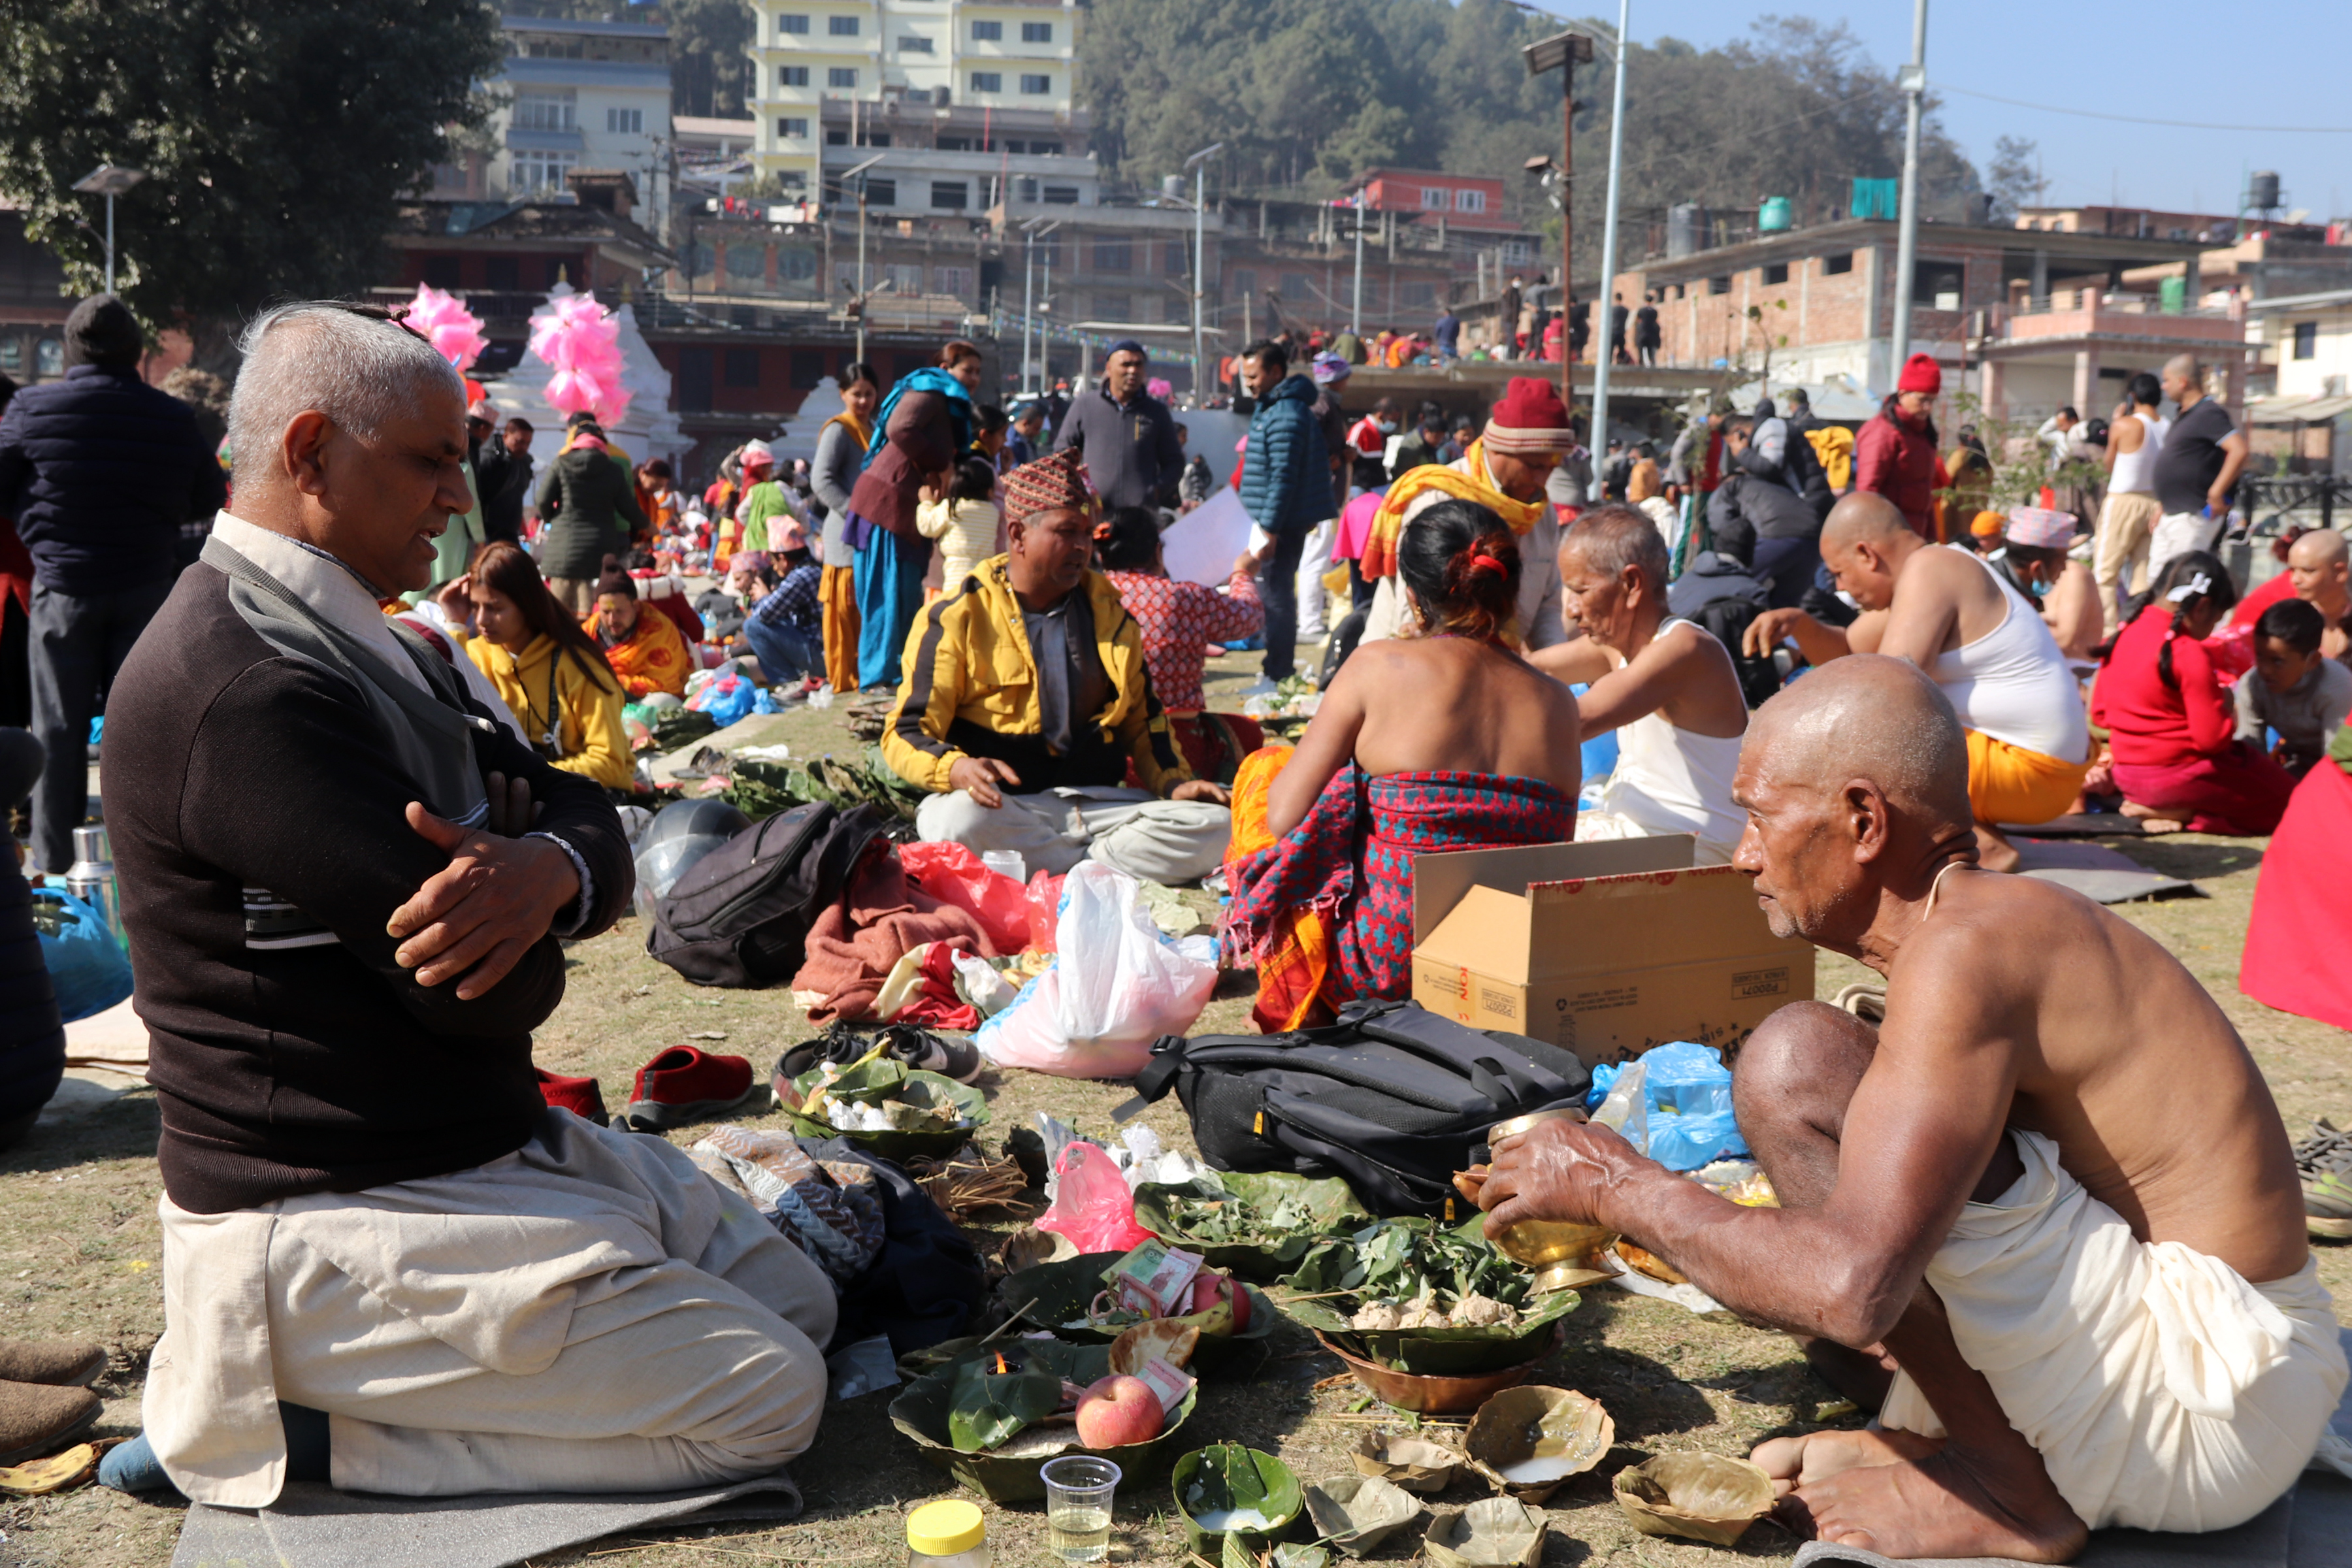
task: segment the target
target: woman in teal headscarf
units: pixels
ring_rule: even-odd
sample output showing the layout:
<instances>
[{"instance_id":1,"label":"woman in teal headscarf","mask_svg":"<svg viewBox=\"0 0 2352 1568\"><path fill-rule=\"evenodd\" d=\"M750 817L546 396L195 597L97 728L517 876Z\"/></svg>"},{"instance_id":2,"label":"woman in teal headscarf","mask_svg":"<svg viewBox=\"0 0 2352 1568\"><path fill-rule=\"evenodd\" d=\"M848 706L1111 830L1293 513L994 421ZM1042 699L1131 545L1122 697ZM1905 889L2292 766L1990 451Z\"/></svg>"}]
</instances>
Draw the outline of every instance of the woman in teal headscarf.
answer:
<instances>
[{"instance_id":1,"label":"woman in teal headscarf","mask_svg":"<svg viewBox=\"0 0 2352 1568\"><path fill-rule=\"evenodd\" d=\"M973 447L978 424L972 395L982 378L982 355L972 342L953 339L941 351L940 367L920 369L898 380L876 415L873 441L849 499L846 538L856 551L854 585L861 618L857 676L861 687L895 686L900 679L903 648L920 608L932 543L917 530L916 510L926 483L944 491L949 469Z\"/></svg>"}]
</instances>

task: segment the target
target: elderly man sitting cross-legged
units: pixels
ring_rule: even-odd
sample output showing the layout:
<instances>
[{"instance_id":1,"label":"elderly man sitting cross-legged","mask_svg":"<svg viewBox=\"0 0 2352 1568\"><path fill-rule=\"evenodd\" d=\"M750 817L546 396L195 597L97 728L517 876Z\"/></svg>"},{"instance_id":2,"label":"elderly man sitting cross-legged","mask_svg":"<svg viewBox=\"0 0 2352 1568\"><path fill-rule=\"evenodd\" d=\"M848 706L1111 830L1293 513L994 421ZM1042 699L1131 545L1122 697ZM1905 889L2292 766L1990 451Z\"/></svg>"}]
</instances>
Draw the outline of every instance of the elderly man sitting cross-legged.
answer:
<instances>
[{"instance_id":1,"label":"elderly man sitting cross-legged","mask_svg":"<svg viewBox=\"0 0 2352 1568\"><path fill-rule=\"evenodd\" d=\"M1194 880L1216 868L1231 835L1225 787L1192 777L1148 679L1139 627L1108 579L1090 569L1098 504L1086 484L1080 453L1068 449L1007 476L1004 506L1010 552L981 563L961 588L925 608L907 641L900 693L883 733L884 757L901 776L933 793L919 807L917 831L925 841L956 841L978 852L1017 851L1029 872L1064 873L1088 857L1136 877L1169 884ZM1141 788L1123 784L1130 765Z\"/></svg>"},{"instance_id":2,"label":"elderly man sitting cross-legged","mask_svg":"<svg viewBox=\"0 0 2352 1568\"><path fill-rule=\"evenodd\" d=\"M1558 1121L1498 1144L1480 1196L1490 1234L1527 1217L1601 1223L1657 1253L1733 1310L1808 1338L1816 1367L1880 1411L1885 1431L1830 1432L1767 1443L1756 1451L1823 1540L1905 1558L1994 1555L2063 1563L2083 1545L2086 1526L2206 1532L2249 1520L2291 1486L2312 1455L2347 1380L2337 1325L2305 1240L2296 1172L2278 1110L2244 1045L2202 986L2151 937L2068 889L1976 870L1961 726L1935 685L1908 663L1865 655L1827 664L1759 710L1743 752L1737 788L1749 822L1738 856L1774 930L1856 958L1887 977L1885 1022L1876 1029L1824 1005L1800 1002L1770 1016L1738 1054L1733 1084L1737 1118L1785 1207L1744 1209L1636 1154L1612 1131Z\"/></svg>"},{"instance_id":3,"label":"elderly man sitting cross-legged","mask_svg":"<svg viewBox=\"0 0 2352 1568\"><path fill-rule=\"evenodd\" d=\"M544 763L472 699L439 654L380 613L379 599L426 584L438 534L469 505L461 382L429 342L379 313L315 303L271 310L249 329L231 412L236 499L125 666L110 714L105 802L160 1105L164 1321L145 1391L145 1440L107 1456L107 1483L246 1509L271 1504L288 1479L398 1495L667 1489L763 1476L806 1449L822 1409L835 1300L817 1265L665 1140L613 1131L543 1103L530 1039L563 995L562 936L593 935L626 909L634 881L621 823L598 785Z\"/></svg>"}]
</instances>

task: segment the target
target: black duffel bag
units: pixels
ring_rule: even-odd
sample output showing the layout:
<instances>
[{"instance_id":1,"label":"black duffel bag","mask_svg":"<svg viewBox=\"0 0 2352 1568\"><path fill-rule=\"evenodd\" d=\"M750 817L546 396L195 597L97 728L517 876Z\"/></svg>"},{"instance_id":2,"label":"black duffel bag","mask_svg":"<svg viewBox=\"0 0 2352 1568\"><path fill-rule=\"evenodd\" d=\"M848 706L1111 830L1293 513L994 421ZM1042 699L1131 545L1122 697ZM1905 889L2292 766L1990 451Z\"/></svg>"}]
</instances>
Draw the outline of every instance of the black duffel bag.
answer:
<instances>
[{"instance_id":1,"label":"black duffel bag","mask_svg":"<svg viewBox=\"0 0 2352 1568\"><path fill-rule=\"evenodd\" d=\"M886 850L887 821L875 807L862 805L844 814L828 803L812 803L760 820L696 862L657 902L646 951L695 984L728 987L761 987L789 978L803 963L807 932L822 910L842 899L866 856Z\"/></svg>"},{"instance_id":2,"label":"black duffel bag","mask_svg":"<svg viewBox=\"0 0 2352 1568\"><path fill-rule=\"evenodd\" d=\"M1174 1089L1188 1113L1201 1155L1216 1170L1341 1176L1373 1214L1455 1216L1452 1175L1481 1157L1488 1127L1513 1117L1557 1106L1581 1105L1591 1077L1572 1052L1523 1036L1473 1030L1408 1002L1349 1003L1333 1026L1282 1034L1161 1037L1135 1082L1138 1098L1119 1109L1122 1120Z\"/></svg>"}]
</instances>

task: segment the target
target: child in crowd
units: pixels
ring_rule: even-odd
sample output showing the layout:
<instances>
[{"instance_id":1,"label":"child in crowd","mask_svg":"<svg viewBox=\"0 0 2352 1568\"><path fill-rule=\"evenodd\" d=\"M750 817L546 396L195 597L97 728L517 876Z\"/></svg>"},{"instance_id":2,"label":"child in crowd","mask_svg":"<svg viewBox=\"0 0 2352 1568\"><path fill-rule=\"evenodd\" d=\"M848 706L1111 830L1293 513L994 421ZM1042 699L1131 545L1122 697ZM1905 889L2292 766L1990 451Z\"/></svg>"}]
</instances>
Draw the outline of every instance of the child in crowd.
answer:
<instances>
[{"instance_id":1,"label":"child in crowd","mask_svg":"<svg viewBox=\"0 0 2352 1568\"><path fill-rule=\"evenodd\" d=\"M2293 597L2273 603L2262 612L2253 628L2255 665L2240 678L2234 688L2237 740L2259 748L2264 744L2266 731L2276 731L2279 739L2271 754L2297 780L2326 752L2329 742L2352 712L2352 670L2320 651L2326 620L2313 605Z\"/></svg>"},{"instance_id":2,"label":"child in crowd","mask_svg":"<svg viewBox=\"0 0 2352 1568\"><path fill-rule=\"evenodd\" d=\"M953 595L982 561L996 552L1000 511L992 500L997 478L991 459L971 457L958 464L946 498L920 502L917 510L917 528L925 538L941 542L941 594Z\"/></svg>"},{"instance_id":3,"label":"child in crowd","mask_svg":"<svg viewBox=\"0 0 2352 1568\"><path fill-rule=\"evenodd\" d=\"M2109 731L2114 779L2125 797L2124 813L2141 819L2144 831L2267 835L2276 828L2294 785L2278 762L2237 739L2237 720L2204 643L2237 598L2235 586L2220 560L2205 551L2173 557L2148 595L2138 601L2110 649L2095 686L2091 721Z\"/></svg>"}]
</instances>

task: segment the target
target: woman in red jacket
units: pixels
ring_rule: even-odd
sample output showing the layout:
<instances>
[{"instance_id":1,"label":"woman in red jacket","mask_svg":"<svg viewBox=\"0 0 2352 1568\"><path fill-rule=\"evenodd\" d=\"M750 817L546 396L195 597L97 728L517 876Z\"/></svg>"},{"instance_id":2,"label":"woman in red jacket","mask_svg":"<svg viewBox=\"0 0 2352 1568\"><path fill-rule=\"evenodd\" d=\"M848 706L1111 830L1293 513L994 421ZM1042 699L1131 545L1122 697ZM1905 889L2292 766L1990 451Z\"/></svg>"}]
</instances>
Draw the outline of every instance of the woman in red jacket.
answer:
<instances>
[{"instance_id":1,"label":"woman in red jacket","mask_svg":"<svg viewBox=\"0 0 2352 1568\"><path fill-rule=\"evenodd\" d=\"M1855 489L1886 496L1919 535L1935 542L1934 508L1937 462L1937 433L1929 413L1940 388L1940 370L1930 355L1912 354L1903 368L1895 394L1885 401L1878 414L1860 426L1855 451Z\"/></svg>"},{"instance_id":2,"label":"woman in red jacket","mask_svg":"<svg viewBox=\"0 0 2352 1568\"><path fill-rule=\"evenodd\" d=\"M2223 563L2210 553L2195 552L2174 558L2116 637L2095 682L2092 722L2109 731L2114 778L2125 795L2124 813L2139 818L2148 832L2190 831L2264 836L2275 830L2295 785L2290 774L2261 749L2235 740L2235 709L2203 643L2238 598Z\"/></svg>"}]
</instances>

